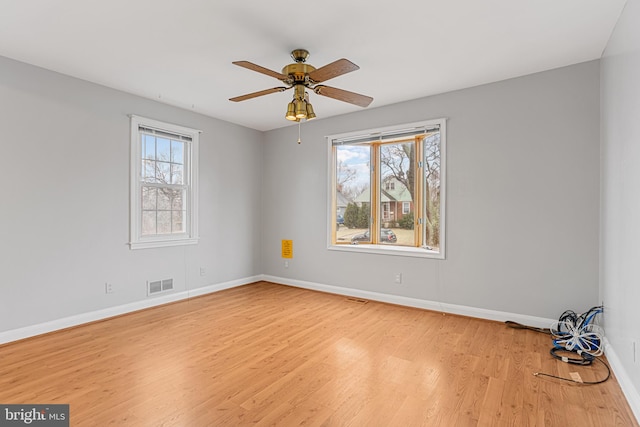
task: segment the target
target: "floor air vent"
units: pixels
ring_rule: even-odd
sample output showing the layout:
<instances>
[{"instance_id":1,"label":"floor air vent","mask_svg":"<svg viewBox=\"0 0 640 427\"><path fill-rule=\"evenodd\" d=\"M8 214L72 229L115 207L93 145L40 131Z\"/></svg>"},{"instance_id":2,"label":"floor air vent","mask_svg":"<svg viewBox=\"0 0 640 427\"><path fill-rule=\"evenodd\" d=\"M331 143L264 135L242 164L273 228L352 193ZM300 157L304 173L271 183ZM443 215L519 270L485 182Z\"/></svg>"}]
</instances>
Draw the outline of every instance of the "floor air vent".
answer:
<instances>
[{"instance_id":1,"label":"floor air vent","mask_svg":"<svg viewBox=\"0 0 640 427\"><path fill-rule=\"evenodd\" d=\"M173 279L172 278L168 279L153 281L147 281L148 292L148 296L157 294L170 291L174 289L173 284Z\"/></svg>"},{"instance_id":2,"label":"floor air vent","mask_svg":"<svg viewBox=\"0 0 640 427\"><path fill-rule=\"evenodd\" d=\"M368 300L358 298L354 298L351 297L347 298L347 301L356 303L361 304L367 304L368 302Z\"/></svg>"}]
</instances>

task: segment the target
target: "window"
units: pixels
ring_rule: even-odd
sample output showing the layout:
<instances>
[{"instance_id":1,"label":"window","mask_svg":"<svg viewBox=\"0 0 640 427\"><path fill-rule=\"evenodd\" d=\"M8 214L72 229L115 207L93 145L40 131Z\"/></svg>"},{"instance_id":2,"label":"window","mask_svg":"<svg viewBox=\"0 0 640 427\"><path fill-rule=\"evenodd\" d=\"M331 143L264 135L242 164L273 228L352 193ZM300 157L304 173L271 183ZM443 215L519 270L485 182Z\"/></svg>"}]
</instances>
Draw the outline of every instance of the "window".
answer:
<instances>
[{"instance_id":1,"label":"window","mask_svg":"<svg viewBox=\"0 0 640 427\"><path fill-rule=\"evenodd\" d=\"M190 244L196 244L198 239L197 228L197 176L199 131L136 116L131 116L131 182L130 245L132 249Z\"/></svg>"},{"instance_id":2,"label":"window","mask_svg":"<svg viewBox=\"0 0 640 427\"><path fill-rule=\"evenodd\" d=\"M440 119L380 129L337 135L328 137L331 178L329 196L329 249L439 258L444 258L445 232L445 119ZM342 212L341 223L336 221L335 212Z\"/></svg>"},{"instance_id":3,"label":"window","mask_svg":"<svg viewBox=\"0 0 640 427\"><path fill-rule=\"evenodd\" d=\"M383 210L383 219L386 220L390 220L392 212L390 210L390 203L388 202L386 202L382 204Z\"/></svg>"}]
</instances>

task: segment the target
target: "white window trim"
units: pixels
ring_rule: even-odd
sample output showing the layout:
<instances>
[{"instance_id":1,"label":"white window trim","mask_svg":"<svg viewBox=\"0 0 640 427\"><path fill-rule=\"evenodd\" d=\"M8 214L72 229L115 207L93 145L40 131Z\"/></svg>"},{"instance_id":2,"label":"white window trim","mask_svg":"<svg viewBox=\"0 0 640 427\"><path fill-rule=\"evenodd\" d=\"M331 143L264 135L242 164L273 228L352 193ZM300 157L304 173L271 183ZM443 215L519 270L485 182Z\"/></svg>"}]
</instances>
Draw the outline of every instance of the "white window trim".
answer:
<instances>
[{"instance_id":1,"label":"white window trim","mask_svg":"<svg viewBox=\"0 0 640 427\"><path fill-rule=\"evenodd\" d=\"M338 251L358 253L366 253L382 255L400 256L439 259L445 259L444 254L426 248L418 247L365 244L359 243L356 245L329 245L328 249L334 251Z\"/></svg>"},{"instance_id":2,"label":"white window trim","mask_svg":"<svg viewBox=\"0 0 640 427\"><path fill-rule=\"evenodd\" d=\"M131 122L130 151L130 239L129 244L131 249L140 249L197 244L199 239L198 230L198 178L199 136L201 131L186 127L167 123L156 120L130 114ZM187 146L186 154L189 164L189 172L187 178L190 190L188 199L187 228L185 233L172 235L152 236L141 236L141 194L142 164L139 126L152 128L191 137L192 141Z\"/></svg>"},{"instance_id":3,"label":"white window trim","mask_svg":"<svg viewBox=\"0 0 640 427\"><path fill-rule=\"evenodd\" d=\"M446 118L442 118L411 123L330 135L326 136L327 144L328 173L327 189L327 249L334 251L412 257L446 260L446 140ZM366 134L383 133L424 126L428 127L434 125L439 125L441 135L440 156L441 161L440 170L441 176L440 193L440 242L439 251L435 251L427 247L415 247L367 244L347 245L339 245L333 244L332 235L332 214L331 209L333 202L333 163L332 140L337 139L356 137ZM423 204L427 203L423 196Z\"/></svg>"}]
</instances>

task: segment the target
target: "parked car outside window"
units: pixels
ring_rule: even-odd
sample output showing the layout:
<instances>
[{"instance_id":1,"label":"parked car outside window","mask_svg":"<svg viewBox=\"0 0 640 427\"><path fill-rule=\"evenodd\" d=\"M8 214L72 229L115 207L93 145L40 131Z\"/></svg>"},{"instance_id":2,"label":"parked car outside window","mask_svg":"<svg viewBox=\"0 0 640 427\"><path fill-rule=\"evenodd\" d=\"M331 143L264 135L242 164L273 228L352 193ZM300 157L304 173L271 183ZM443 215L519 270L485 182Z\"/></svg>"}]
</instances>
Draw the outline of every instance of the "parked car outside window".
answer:
<instances>
[{"instance_id":1,"label":"parked car outside window","mask_svg":"<svg viewBox=\"0 0 640 427\"><path fill-rule=\"evenodd\" d=\"M393 230L386 228L382 228L380 231L380 243L397 243L397 237L393 231ZM370 241L370 231L368 230L363 233L354 235L351 239L352 243L356 243L362 241Z\"/></svg>"}]
</instances>

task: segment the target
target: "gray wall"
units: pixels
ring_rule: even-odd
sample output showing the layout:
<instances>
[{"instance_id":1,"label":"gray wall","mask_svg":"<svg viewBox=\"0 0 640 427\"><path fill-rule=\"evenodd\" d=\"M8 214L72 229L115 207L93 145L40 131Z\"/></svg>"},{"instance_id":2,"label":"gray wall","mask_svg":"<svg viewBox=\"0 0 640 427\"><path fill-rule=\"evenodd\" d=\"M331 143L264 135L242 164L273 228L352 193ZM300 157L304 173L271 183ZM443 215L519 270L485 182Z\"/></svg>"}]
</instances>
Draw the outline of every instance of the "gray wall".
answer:
<instances>
[{"instance_id":1,"label":"gray wall","mask_svg":"<svg viewBox=\"0 0 640 427\"><path fill-rule=\"evenodd\" d=\"M629 0L611 37L601 62L602 82L601 124L602 130L602 185L601 230L602 247L601 260L601 291L605 306L605 325L607 338L625 370L630 381L625 384L620 381L626 390L636 414L640 419L640 309L640 271L638 267L640 255L640 152L640 32L640 0ZM633 357L634 342L636 355L635 363Z\"/></svg>"},{"instance_id":2,"label":"gray wall","mask_svg":"<svg viewBox=\"0 0 640 427\"><path fill-rule=\"evenodd\" d=\"M2 164L2 199L0 213L0 332L130 303L146 301L146 280L174 277L177 293L261 274L259 211L263 135L258 132L0 57L0 148ZM131 251L128 247L129 211L129 114L135 114L202 130L200 150L200 241L199 245ZM104 288L107 281L113 284L115 292L106 296ZM206 268L206 276L200 276L200 267Z\"/></svg>"},{"instance_id":3,"label":"gray wall","mask_svg":"<svg viewBox=\"0 0 640 427\"><path fill-rule=\"evenodd\" d=\"M297 144L297 127L292 126L267 132L263 184L263 273L288 281L303 281L412 298L554 319L566 309L582 311L598 304L599 208L599 61L594 61L560 69L328 119L311 121L302 125L302 144ZM326 135L437 118L447 117L447 259L437 260L332 251L327 249L327 150ZM280 255L281 239L294 240L294 258L286 269ZM403 285L394 284L394 273L403 273Z\"/></svg>"},{"instance_id":4,"label":"gray wall","mask_svg":"<svg viewBox=\"0 0 640 427\"><path fill-rule=\"evenodd\" d=\"M179 291L265 274L285 280L299 280L459 305L555 319L566 307L581 311L598 303L599 153L599 65L598 61L343 116L303 123L301 145L297 144L297 127L291 126L264 134L16 62L0 58L0 115L5 178L11 183L4 188L0 226L2 285L0 332L91 311L146 300L145 280L174 276ZM442 117L448 118L447 260L437 260L327 251L327 150L325 135ZM129 112L202 130L201 155L200 245L133 251L128 249ZM286 270L280 256L280 240L294 239L294 258ZM114 283L115 294L104 295L104 282ZM394 273L403 273L403 285L394 285ZM205 278L199 275L200 266L208 269Z\"/></svg>"}]
</instances>

